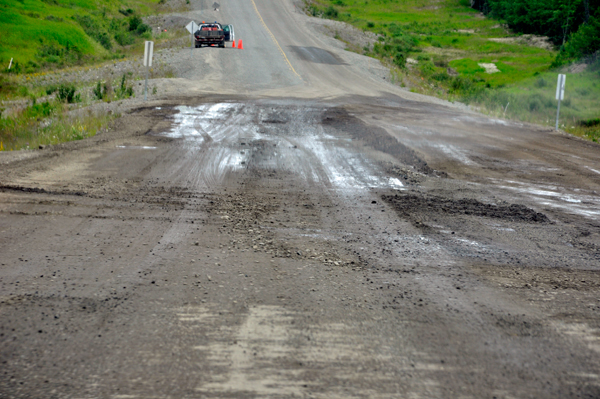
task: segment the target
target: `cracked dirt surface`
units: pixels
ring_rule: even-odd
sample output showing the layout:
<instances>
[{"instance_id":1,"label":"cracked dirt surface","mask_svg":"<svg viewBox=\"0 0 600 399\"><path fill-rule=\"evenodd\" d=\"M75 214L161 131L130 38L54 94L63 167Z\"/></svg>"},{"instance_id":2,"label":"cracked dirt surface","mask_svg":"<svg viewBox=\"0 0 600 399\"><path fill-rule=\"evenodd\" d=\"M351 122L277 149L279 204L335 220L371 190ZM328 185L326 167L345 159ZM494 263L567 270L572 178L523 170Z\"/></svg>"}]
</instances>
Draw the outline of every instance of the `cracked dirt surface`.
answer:
<instances>
[{"instance_id":1,"label":"cracked dirt surface","mask_svg":"<svg viewBox=\"0 0 600 399\"><path fill-rule=\"evenodd\" d=\"M127 111L110 131L84 141L54 147L27 158L2 164L0 183L0 396L12 398L290 398L553 398L600 397L600 213L599 146L534 127L496 120L409 95L362 75L349 58L339 65L317 62L288 50L288 46L314 47L335 53L316 33L302 36L298 27L278 28L299 21L290 2L257 1L256 5L300 78L292 72L267 32L244 30L244 24L262 26L251 4L234 10L223 0L221 10L248 36L247 69L240 69L232 54L203 48L208 63L226 61L220 75L233 75L222 87L241 83L240 94L200 94L199 81L217 85L215 78L192 74L169 98ZM272 57L270 65L252 60Z\"/></svg>"}]
</instances>

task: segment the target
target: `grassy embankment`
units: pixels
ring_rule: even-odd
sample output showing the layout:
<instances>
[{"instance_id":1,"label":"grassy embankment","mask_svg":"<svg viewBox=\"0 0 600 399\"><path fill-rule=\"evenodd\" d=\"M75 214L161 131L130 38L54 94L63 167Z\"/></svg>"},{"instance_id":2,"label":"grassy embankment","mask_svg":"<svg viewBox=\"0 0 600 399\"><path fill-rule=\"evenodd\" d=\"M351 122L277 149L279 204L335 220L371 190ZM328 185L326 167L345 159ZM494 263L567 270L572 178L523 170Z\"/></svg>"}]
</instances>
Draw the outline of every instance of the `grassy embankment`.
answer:
<instances>
[{"instance_id":1,"label":"grassy embankment","mask_svg":"<svg viewBox=\"0 0 600 399\"><path fill-rule=\"evenodd\" d=\"M511 34L499 21L483 17L479 12L469 7L469 0L313 0L307 3L307 11L313 15L347 22L360 29L374 32L380 35L379 42L372 46L360 49L349 45L349 49L377 58L390 67L397 83L414 91L447 99L468 103L491 115L554 126L557 102L554 98L558 71L550 70L557 53L555 49L544 49L527 43L528 37ZM595 141L600 141L600 67L598 63L579 73L567 73L565 101L562 102L560 124L562 128L576 135ZM499 72L489 73L480 64L494 64Z\"/></svg>"},{"instance_id":2,"label":"grassy embankment","mask_svg":"<svg viewBox=\"0 0 600 399\"><path fill-rule=\"evenodd\" d=\"M133 95L120 75L117 81L106 81L96 82L93 98L83 98L72 92L83 89L84 83L74 81L59 85L44 78L112 60L123 59L132 55L139 55L143 40L168 41L179 33L154 32L140 19L146 15L160 13L167 0L0 0L0 98L5 104L0 111L0 150L36 148L42 144L53 144L65 141L82 139L93 135L116 116L89 114L83 117L71 117L69 112L72 108L94 100L109 101Z\"/></svg>"}]
</instances>

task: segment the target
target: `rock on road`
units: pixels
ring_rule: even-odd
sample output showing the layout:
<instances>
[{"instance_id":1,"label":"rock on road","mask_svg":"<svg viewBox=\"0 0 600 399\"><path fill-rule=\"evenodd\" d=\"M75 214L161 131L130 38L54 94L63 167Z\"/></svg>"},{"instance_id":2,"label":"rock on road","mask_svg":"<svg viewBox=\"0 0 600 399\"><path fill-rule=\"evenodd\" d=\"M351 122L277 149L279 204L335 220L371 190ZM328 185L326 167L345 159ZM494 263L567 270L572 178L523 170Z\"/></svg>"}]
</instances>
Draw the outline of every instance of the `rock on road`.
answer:
<instances>
[{"instance_id":1,"label":"rock on road","mask_svg":"<svg viewBox=\"0 0 600 399\"><path fill-rule=\"evenodd\" d=\"M373 60L341 50L331 39L317 33L316 21L297 12L292 2L270 0L222 1L217 12L207 1L192 1L195 10L179 17L233 23L245 49L182 49L179 58L188 65L178 78L161 82L166 98L126 112L111 131L83 141L49 148L20 161L0 162L0 398L600 398L600 146L539 127L493 119L392 86L372 71L382 68Z\"/></svg>"}]
</instances>

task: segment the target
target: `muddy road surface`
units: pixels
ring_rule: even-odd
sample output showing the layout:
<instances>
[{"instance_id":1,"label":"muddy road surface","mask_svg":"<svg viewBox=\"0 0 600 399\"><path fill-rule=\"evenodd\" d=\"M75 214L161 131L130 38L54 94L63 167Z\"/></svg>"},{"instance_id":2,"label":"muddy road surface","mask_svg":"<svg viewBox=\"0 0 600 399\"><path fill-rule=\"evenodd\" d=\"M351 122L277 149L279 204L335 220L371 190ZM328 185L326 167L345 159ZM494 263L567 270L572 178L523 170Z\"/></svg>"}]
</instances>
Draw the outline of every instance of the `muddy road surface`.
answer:
<instances>
[{"instance_id":1,"label":"muddy road surface","mask_svg":"<svg viewBox=\"0 0 600 399\"><path fill-rule=\"evenodd\" d=\"M199 62L180 77L162 84L170 92L165 98L125 112L109 133L19 157L0 157L0 398L600 398L600 146L538 127L496 120L395 88L369 69L373 61L342 51L311 28L312 20L296 12L290 1L255 0L242 4L222 0L218 12L205 1L193 2L195 10L184 17L233 23L246 50L202 48L193 51Z\"/></svg>"}]
</instances>

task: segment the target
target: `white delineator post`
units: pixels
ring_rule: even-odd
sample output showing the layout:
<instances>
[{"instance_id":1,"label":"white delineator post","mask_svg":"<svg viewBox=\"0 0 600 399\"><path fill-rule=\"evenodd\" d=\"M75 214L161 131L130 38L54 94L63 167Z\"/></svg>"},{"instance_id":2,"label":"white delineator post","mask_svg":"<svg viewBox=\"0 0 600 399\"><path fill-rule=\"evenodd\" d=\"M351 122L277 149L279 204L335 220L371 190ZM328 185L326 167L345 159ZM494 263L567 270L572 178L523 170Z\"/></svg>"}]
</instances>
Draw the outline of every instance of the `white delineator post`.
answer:
<instances>
[{"instance_id":1,"label":"white delineator post","mask_svg":"<svg viewBox=\"0 0 600 399\"><path fill-rule=\"evenodd\" d=\"M148 75L149 69L152 65L153 50L153 46L154 42L152 41L145 41L145 48L143 64L146 68L145 91L144 99L146 102L147 98L148 80Z\"/></svg>"},{"instance_id":2,"label":"white delineator post","mask_svg":"<svg viewBox=\"0 0 600 399\"><path fill-rule=\"evenodd\" d=\"M561 100L565 99L564 98L565 87L566 75L564 74L559 74L558 77L556 93L556 98L558 101L556 120L555 130L559 131L558 130L559 116Z\"/></svg>"},{"instance_id":3,"label":"white delineator post","mask_svg":"<svg viewBox=\"0 0 600 399\"><path fill-rule=\"evenodd\" d=\"M13 58L11 58L8 68L8 70L10 70L12 65Z\"/></svg>"}]
</instances>

